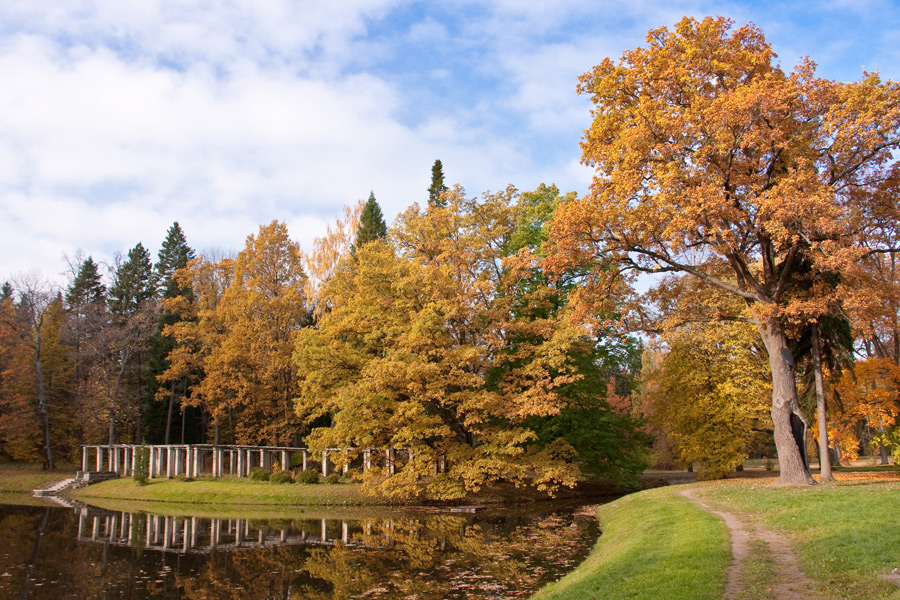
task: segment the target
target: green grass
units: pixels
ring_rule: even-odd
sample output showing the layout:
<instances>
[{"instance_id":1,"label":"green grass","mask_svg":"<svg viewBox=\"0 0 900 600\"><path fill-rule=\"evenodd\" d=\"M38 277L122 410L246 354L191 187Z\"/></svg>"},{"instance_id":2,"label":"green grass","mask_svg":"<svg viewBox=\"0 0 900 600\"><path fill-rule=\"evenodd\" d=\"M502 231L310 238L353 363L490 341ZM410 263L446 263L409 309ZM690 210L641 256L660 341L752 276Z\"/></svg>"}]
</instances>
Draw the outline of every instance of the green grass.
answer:
<instances>
[{"instance_id":1,"label":"green grass","mask_svg":"<svg viewBox=\"0 0 900 600\"><path fill-rule=\"evenodd\" d=\"M773 587L775 583L775 563L770 553L769 546L766 541L757 539L750 542L749 555L745 561L741 577L742 593L739 600L768 600L773 597Z\"/></svg>"},{"instance_id":2,"label":"green grass","mask_svg":"<svg viewBox=\"0 0 900 600\"><path fill-rule=\"evenodd\" d=\"M679 495L677 488L659 488L630 495L600 507L597 514L604 531L590 556L574 571L559 581L544 588L533 596L533 600L597 600L651 599L662 598L666 600L719 600L724 588L725 572L729 559L729 545L727 531L723 523Z\"/></svg>"},{"instance_id":3,"label":"green grass","mask_svg":"<svg viewBox=\"0 0 900 600\"><path fill-rule=\"evenodd\" d=\"M231 478L199 479L194 481L172 480L151 480L147 485L141 486L131 479L123 478L95 484L70 493L73 498L91 503L98 499L119 499L133 501L170 502L184 504L214 504L304 506L369 505L384 504L386 502L360 494L360 484L320 485L278 484Z\"/></svg>"},{"instance_id":4,"label":"green grass","mask_svg":"<svg viewBox=\"0 0 900 600\"><path fill-rule=\"evenodd\" d=\"M877 577L900 566L900 482L881 482L829 485L810 487L784 487L735 481L701 487L705 497L756 517L770 528L786 536L797 554L802 568L827 598L839 598L900 600L900 590Z\"/></svg>"},{"instance_id":5,"label":"green grass","mask_svg":"<svg viewBox=\"0 0 900 600\"><path fill-rule=\"evenodd\" d=\"M75 476L75 470L59 469L49 471L43 470L40 466L11 464L1 464L0 469L0 493L22 493L30 495L33 490Z\"/></svg>"}]
</instances>

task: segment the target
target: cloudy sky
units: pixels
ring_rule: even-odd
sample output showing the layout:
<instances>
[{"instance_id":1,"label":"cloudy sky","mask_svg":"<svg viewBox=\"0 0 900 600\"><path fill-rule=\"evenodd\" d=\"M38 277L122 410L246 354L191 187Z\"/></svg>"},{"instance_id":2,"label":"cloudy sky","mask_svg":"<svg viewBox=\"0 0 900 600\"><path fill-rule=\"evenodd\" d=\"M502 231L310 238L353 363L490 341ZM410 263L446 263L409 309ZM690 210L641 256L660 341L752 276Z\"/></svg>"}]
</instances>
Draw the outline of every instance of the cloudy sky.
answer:
<instances>
[{"instance_id":1,"label":"cloudy sky","mask_svg":"<svg viewBox=\"0 0 900 600\"><path fill-rule=\"evenodd\" d=\"M168 227L177 219L195 249L241 249L246 236L273 219L283 220L305 250L342 208L374 192L389 221L409 204L426 201L432 161L442 159L448 183L460 183L473 195L512 184L525 191L544 181L584 194L592 174L579 164L579 138L589 122L588 100L575 94L576 77L603 59L644 43L647 29L672 25L683 15L725 14L740 24L752 21L763 29L787 69L806 54L819 64L819 75L840 80L858 79L862 69L880 70L884 78L900 80L900 4L894 0L763 2L614 0L453 0L3 0L0 11L0 280L34 269L63 284L66 261L79 250L103 262L141 242L155 255Z\"/></svg>"}]
</instances>

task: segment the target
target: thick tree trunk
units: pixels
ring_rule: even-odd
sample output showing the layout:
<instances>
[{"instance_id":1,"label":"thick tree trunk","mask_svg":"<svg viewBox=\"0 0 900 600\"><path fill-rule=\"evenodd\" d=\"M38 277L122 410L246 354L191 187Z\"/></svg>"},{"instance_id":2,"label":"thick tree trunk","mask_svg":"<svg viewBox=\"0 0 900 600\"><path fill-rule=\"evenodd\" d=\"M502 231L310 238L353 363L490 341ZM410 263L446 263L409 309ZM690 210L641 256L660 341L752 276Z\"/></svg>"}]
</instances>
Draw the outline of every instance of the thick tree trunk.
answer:
<instances>
[{"instance_id":1,"label":"thick tree trunk","mask_svg":"<svg viewBox=\"0 0 900 600\"><path fill-rule=\"evenodd\" d=\"M806 432L808 427L799 405L794 368L794 358L788 347L782 326L773 318L761 320L759 330L768 353L772 378L772 417L774 428L774 439L778 456L780 472L779 484L810 485L815 484L808 467L806 452Z\"/></svg>"},{"instance_id":2,"label":"thick tree trunk","mask_svg":"<svg viewBox=\"0 0 900 600\"><path fill-rule=\"evenodd\" d=\"M827 422L821 354L818 323L812 323L812 347L814 362L815 385L817 402L817 411L820 464L820 483L834 482L831 466L827 426Z\"/></svg>"}]
</instances>

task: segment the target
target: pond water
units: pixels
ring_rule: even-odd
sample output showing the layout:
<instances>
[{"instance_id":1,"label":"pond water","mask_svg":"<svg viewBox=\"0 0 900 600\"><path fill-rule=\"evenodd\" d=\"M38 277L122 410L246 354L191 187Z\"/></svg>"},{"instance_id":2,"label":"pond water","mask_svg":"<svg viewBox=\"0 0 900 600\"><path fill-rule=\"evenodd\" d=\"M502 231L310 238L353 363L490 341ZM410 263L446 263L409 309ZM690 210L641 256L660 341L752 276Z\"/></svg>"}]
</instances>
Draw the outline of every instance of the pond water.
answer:
<instances>
[{"instance_id":1,"label":"pond water","mask_svg":"<svg viewBox=\"0 0 900 600\"><path fill-rule=\"evenodd\" d=\"M526 598L535 590L571 570L584 559L600 533L592 513L571 504L541 503L524 508L491 510L472 514L443 511L342 511L337 509L315 514L303 511L275 520L193 517L107 511L88 507L64 508L0 505L0 598L259 599L400 599L417 600Z\"/></svg>"}]
</instances>

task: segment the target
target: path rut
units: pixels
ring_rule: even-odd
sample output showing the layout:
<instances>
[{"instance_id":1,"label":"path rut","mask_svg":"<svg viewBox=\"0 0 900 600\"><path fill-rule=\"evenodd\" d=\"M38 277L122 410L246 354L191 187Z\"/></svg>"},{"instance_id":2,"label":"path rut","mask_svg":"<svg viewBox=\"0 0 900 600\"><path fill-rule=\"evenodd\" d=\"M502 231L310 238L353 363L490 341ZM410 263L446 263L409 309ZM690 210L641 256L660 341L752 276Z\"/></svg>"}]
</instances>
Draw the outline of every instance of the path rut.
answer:
<instances>
[{"instance_id":1,"label":"path rut","mask_svg":"<svg viewBox=\"0 0 900 600\"><path fill-rule=\"evenodd\" d=\"M819 600L821 597L812 582L800 569L797 558L786 539L781 535L756 522L751 522L730 512L719 510L710 506L696 496L693 489L685 489L680 492L682 496L723 520L730 533L732 560L727 571L726 584L724 596L725 600L740 600L745 597L744 585L742 576L745 563L750 553L751 540L761 540L767 543L774 566L775 575L770 598L781 600Z\"/></svg>"}]
</instances>

